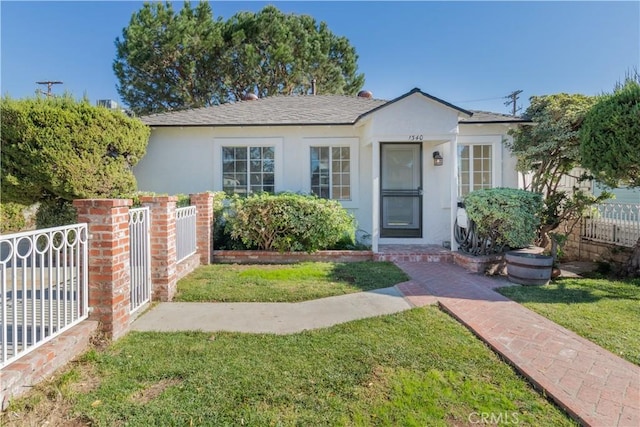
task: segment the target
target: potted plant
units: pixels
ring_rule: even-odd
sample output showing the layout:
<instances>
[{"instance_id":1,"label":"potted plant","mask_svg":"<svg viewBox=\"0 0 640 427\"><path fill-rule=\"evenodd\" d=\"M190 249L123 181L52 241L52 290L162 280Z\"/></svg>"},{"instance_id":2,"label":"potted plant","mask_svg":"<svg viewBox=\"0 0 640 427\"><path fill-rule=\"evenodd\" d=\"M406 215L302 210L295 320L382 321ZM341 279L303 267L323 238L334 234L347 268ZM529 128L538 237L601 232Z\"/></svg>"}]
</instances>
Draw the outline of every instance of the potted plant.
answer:
<instances>
[{"instance_id":1,"label":"potted plant","mask_svg":"<svg viewBox=\"0 0 640 427\"><path fill-rule=\"evenodd\" d=\"M540 221L539 216L543 206L542 195L528 191L508 188L480 189L471 193L464 199L467 215L476 225L478 235L483 236L491 241L493 247L500 248L504 251L507 268L507 275L512 282L525 285L544 285L550 280L554 257L542 254L542 248L533 247Z\"/></svg>"}]
</instances>

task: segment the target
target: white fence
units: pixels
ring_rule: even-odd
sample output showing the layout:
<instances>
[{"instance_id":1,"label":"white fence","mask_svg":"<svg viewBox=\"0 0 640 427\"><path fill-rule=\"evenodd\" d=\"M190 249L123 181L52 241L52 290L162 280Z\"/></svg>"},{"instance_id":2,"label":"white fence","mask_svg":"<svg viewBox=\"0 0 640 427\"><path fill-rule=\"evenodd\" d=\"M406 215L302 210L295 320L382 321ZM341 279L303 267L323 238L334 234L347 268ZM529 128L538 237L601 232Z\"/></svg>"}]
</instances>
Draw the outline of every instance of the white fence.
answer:
<instances>
[{"instance_id":1,"label":"white fence","mask_svg":"<svg viewBox=\"0 0 640 427\"><path fill-rule=\"evenodd\" d=\"M130 262L130 273L131 277L130 296L130 301L131 313L135 312L150 301L152 288L151 283L151 273L150 269L151 265L150 236L149 232L150 222L150 218L149 207L142 208L130 209L129 214L130 254L129 258Z\"/></svg>"},{"instance_id":2,"label":"white fence","mask_svg":"<svg viewBox=\"0 0 640 427\"><path fill-rule=\"evenodd\" d=\"M88 236L86 223L51 228L0 236L0 282L1 286L0 303L1 311L0 340L1 352L0 369L40 346L86 318L88 314Z\"/></svg>"},{"instance_id":3,"label":"white fence","mask_svg":"<svg viewBox=\"0 0 640 427\"><path fill-rule=\"evenodd\" d=\"M640 237L640 204L605 203L595 206L589 216L585 218L581 232L581 237L585 239L600 242L613 244L626 247L633 247Z\"/></svg>"},{"instance_id":4,"label":"white fence","mask_svg":"<svg viewBox=\"0 0 640 427\"><path fill-rule=\"evenodd\" d=\"M195 253L197 249L196 236L196 206L188 206L186 207L176 209L176 257L178 262Z\"/></svg>"}]
</instances>

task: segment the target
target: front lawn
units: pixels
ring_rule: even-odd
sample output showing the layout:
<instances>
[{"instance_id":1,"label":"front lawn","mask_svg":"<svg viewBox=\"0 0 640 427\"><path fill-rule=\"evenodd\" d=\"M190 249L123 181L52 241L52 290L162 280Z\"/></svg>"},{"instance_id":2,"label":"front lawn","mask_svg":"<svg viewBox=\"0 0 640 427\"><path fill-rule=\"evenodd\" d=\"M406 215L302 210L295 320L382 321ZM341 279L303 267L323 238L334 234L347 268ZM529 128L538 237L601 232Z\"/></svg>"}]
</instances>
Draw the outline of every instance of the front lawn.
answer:
<instances>
[{"instance_id":1,"label":"front lawn","mask_svg":"<svg viewBox=\"0 0 640 427\"><path fill-rule=\"evenodd\" d=\"M39 386L29 399L15 402L0 422L9 425L41 425L51 418L60 424L106 426L120 425L143 426L155 425L198 426L246 425L321 426L351 425L366 426L443 426L476 424L482 415L509 424L566 426L575 424L560 410L538 393L465 328L435 307L424 307L392 315L356 321L329 328L288 335L221 333L131 333L103 351L93 350L57 381ZM63 413L50 408L40 411L42 418L34 417L47 401L56 400L63 404Z\"/></svg>"},{"instance_id":2,"label":"front lawn","mask_svg":"<svg viewBox=\"0 0 640 427\"><path fill-rule=\"evenodd\" d=\"M178 282L178 290L175 300L185 302L295 302L387 287L409 280L406 274L391 262L369 262L335 263L308 262L288 265L259 265L215 264L202 266L186 277Z\"/></svg>"},{"instance_id":3,"label":"front lawn","mask_svg":"<svg viewBox=\"0 0 640 427\"><path fill-rule=\"evenodd\" d=\"M546 286L518 286L499 288L498 292L536 312L590 340L635 364L640 365L640 279L624 281L615 281L604 279L572 279L567 278L557 280Z\"/></svg>"}]
</instances>

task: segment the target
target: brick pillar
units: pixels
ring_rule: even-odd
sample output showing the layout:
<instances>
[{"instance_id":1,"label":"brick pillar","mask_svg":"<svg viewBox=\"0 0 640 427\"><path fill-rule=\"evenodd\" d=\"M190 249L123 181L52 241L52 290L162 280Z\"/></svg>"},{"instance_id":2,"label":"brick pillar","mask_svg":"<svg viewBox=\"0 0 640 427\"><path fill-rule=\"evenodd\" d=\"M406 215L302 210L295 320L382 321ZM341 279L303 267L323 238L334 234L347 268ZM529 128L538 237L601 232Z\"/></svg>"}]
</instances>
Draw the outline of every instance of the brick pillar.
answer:
<instances>
[{"instance_id":1,"label":"brick pillar","mask_svg":"<svg viewBox=\"0 0 640 427\"><path fill-rule=\"evenodd\" d=\"M176 292L177 281L176 254L176 196L140 196L141 204L150 208L151 225L150 230L151 262L151 277L153 289L153 300L171 301Z\"/></svg>"},{"instance_id":2,"label":"brick pillar","mask_svg":"<svg viewBox=\"0 0 640 427\"><path fill-rule=\"evenodd\" d=\"M128 224L129 218L128 211L133 201L126 199L82 199L72 201L78 215L78 222L88 222L88 233L89 237L88 248L88 270L90 319L99 321L103 332L110 338L115 340L127 333L130 322L130 245Z\"/></svg>"},{"instance_id":3,"label":"brick pillar","mask_svg":"<svg viewBox=\"0 0 640 427\"><path fill-rule=\"evenodd\" d=\"M200 257L200 265L206 265L211 263L213 243L213 227L214 223L213 210L213 194L206 192L207 193L190 194L190 198L191 204L196 206L197 211L196 228L197 251Z\"/></svg>"}]
</instances>

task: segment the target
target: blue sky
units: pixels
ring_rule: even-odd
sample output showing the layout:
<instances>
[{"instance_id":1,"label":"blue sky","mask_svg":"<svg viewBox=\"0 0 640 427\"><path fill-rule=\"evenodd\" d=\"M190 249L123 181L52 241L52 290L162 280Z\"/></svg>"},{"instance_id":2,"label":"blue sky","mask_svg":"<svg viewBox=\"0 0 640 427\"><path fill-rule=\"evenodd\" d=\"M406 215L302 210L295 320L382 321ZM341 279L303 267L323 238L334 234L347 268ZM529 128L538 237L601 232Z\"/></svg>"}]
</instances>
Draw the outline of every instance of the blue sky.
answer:
<instances>
[{"instance_id":1,"label":"blue sky","mask_svg":"<svg viewBox=\"0 0 640 427\"><path fill-rule=\"evenodd\" d=\"M365 89L371 90L376 98L393 99L416 87L430 94L468 109L508 112L503 97L515 90L523 90L519 104L526 108L530 96L562 92L595 95L609 90L631 70L640 68L640 2L371 2L277 2L270 2L286 13L307 14L326 23L336 35L347 37L359 55L359 69L366 77ZM92 102L101 99L114 99L121 104L112 67L115 56L114 42L142 3L125 1L95 2L38 2L1 0L0 91L14 98L33 96L40 80L59 80L65 83L54 87L54 93L71 92L77 99L86 94ZM258 11L269 2L226 2L212 1L214 16L226 19L242 10ZM181 2L174 2L174 8L179 9Z\"/></svg>"}]
</instances>

